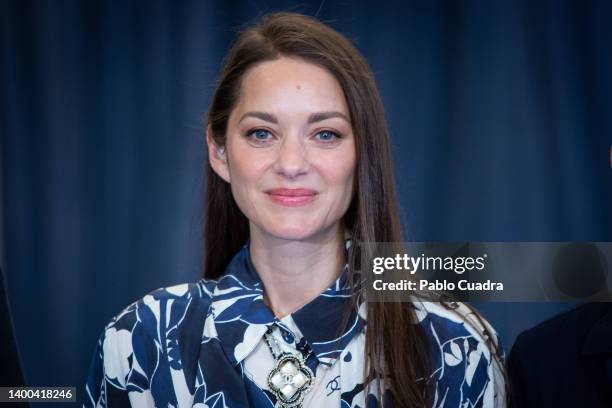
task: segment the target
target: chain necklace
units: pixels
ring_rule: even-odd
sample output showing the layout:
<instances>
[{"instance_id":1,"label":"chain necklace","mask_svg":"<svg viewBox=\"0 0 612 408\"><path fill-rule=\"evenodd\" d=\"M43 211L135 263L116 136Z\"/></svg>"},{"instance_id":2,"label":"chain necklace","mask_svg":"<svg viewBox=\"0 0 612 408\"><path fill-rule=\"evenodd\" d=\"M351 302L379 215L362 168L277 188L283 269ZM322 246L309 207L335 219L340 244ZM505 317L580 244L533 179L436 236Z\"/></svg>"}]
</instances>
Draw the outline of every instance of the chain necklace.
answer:
<instances>
[{"instance_id":1,"label":"chain necklace","mask_svg":"<svg viewBox=\"0 0 612 408\"><path fill-rule=\"evenodd\" d=\"M309 349L305 356L300 350L297 354L282 351L278 342L272 335L273 326L269 327L264 335L265 340L275 361L274 366L267 377L267 382L269 389L276 395L276 401L275 408L303 408L302 403L307 392L312 388L314 381L314 376L313 372L305 363L312 352L313 351ZM352 239L347 238L344 243L345 249L347 252L352 245Z\"/></svg>"},{"instance_id":2,"label":"chain necklace","mask_svg":"<svg viewBox=\"0 0 612 408\"><path fill-rule=\"evenodd\" d=\"M302 408L302 403L306 393L310 390L313 384L314 375L312 371L305 363L312 351L310 349L304 357L300 351L296 354L282 351L278 342L272 335L272 327L270 327L263 336L275 360L275 364L267 378L268 387L275 395L277 399L275 408Z\"/></svg>"}]
</instances>

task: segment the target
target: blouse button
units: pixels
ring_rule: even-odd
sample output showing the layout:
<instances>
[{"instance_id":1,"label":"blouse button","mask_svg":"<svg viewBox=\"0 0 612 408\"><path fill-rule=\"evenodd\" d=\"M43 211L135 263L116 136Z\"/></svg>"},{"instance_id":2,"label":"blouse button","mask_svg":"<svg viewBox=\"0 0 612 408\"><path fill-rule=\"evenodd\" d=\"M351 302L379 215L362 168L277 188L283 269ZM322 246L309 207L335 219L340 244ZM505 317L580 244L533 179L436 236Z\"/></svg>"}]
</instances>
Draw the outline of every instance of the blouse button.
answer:
<instances>
[{"instance_id":1,"label":"blouse button","mask_svg":"<svg viewBox=\"0 0 612 408\"><path fill-rule=\"evenodd\" d=\"M284 341L289 344L292 344L294 341L294 336L289 332L287 330L281 329L282 336Z\"/></svg>"}]
</instances>

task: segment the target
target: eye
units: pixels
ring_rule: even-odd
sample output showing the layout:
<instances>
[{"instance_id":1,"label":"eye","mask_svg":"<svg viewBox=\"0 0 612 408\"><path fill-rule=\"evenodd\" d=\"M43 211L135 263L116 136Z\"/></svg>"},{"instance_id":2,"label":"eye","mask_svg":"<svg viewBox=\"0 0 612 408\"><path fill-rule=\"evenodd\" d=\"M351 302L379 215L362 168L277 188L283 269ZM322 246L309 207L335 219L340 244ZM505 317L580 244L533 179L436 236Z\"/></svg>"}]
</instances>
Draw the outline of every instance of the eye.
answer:
<instances>
[{"instance_id":1,"label":"eye","mask_svg":"<svg viewBox=\"0 0 612 408\"><path fill-rule=\"evenodd\" d=\"M264 129L252 129L246 133L247 139L255 144L264 144L270 141L273 137L272 133L268 130Z\"/></svg>"},{"instance_id":2,"label":"eye","mask_svg":"<svg viewBox=\"0 0 612 408\"><path fill-rule=\"evenodd\" d=\"M320 141L328 143L330 142L334 142L341 138L339 134L330 130L325 130L318 132L315 136L316 139Z\"/></svg>"}]
</instances>

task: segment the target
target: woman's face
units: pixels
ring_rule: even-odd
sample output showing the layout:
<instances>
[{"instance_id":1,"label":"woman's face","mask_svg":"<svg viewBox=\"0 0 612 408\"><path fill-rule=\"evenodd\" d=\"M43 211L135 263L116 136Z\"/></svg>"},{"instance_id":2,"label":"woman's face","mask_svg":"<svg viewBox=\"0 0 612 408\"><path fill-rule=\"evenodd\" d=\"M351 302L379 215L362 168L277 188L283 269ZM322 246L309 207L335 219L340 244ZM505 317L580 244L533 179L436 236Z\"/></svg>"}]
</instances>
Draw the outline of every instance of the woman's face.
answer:
<instances>
[{"instance_id":1,"label":"woman's face","mask_svg":"<svg viewBox=\"0 0 612 408\"><path fill-rule=\"evenodd\" d=\"M279 238L294 240L308 239L320 233L333 231L347 210L353 196L353 181L356 164L356 148L345 97L339 83L327 70L302 60L283 57L276 60L262 63L249 70L243 78L239 101L229 117L225 152L220 155L209 136L209 155L212 167L225 180L230 183L233 195L238 205L250 222L252 232L269 234Z\"/></svg>"}]
</instances>

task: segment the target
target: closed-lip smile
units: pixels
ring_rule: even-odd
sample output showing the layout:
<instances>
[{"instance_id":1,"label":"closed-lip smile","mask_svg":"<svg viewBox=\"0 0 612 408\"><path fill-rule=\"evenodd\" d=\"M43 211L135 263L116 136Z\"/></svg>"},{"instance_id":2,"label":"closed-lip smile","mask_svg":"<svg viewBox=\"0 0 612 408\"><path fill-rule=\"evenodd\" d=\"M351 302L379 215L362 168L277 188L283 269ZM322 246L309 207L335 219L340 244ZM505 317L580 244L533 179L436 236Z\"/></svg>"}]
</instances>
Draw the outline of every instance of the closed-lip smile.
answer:
<instances>
[{"instance_id":1,"label":"closed-lip smile","mask_svg":"<svg viewBox=\"0 0 612 408\"><path fill-rule=\"evenodd\" d=\"M265 191L265 192L271 199L274 202L283 206L292 207L300 206L308 204L313 201L314 201L318 193L314 190L305 188L275 188Z\"/></svg>"}]
</instances>

